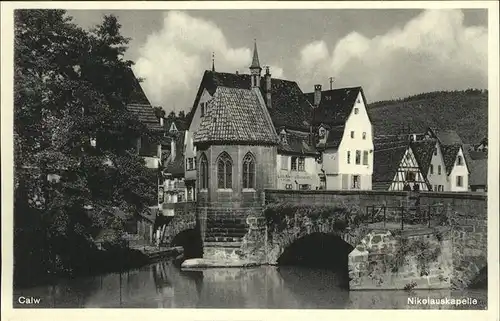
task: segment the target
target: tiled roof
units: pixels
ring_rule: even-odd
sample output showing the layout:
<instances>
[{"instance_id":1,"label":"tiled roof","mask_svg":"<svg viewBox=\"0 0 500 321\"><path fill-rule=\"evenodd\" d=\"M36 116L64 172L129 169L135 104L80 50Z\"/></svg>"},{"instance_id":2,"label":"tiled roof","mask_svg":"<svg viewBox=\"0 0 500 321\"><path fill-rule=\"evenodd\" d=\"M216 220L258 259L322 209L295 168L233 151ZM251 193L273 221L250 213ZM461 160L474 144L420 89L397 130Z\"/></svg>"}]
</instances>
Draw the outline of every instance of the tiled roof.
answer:
<instances>
[{"instance_id":1,"label":"tiled roof","mask_svg":"<svg viewBox=\"0 0 500 321\"><path fill-rule=\"evenodd\" d=\"M178 176L184 176L185 171L184 144L184 139L185 137L184 132L181 132L175 136L175 142L176 148L175 159L171 159L171 151L169 151L166 163L165 164L165 168L164 172L171 174L175 177Z\"/></svg>"},{"instance_id":2,"label":"tiled roof","mask_svg":"<svg viewBox=\"0 0 500 321\"><path fill-rule=\"evenodd\" d=\"M487 159L488 155L487 152L481 151L470 151L468 152L471 160L478 160Z\"/></svg>"},{"instance_id":3,"label":"tiled roof","mask_svg":"<svg viewBox=\"0 0 500 321\"><path fill-rule=\"evenodd\" d=\"M423 175L427 175L431 162L432 158L436 145L436 141L419 141L415 142L411 142L411 146L417 161L421 167Z\"/></svg>"},{"instance_id":4,"label":"tiled roof","mask_svg":"<svg viewBox=\"0 0 500 321\"><path fill-rule=\"evenodd\" d=\"M462 145L456 144L453 145L442 145L441 147L441 151L443 155L447 175L449 175L454 166L456 159L458 153Z\"/></svg>"},{"instance_id":5,"label":"tiled roof","mask_svg":"<svg viewBox=\"0 0 500 321\"><path fill-rule=\"evenodd\" d=\"M331 128L328 130L326 139L325 148L338 148L342 140L344 134L345 126L336 126Z\"/></svg>"},{"instance_id":6,"label":"tiled roof","mask_svg":"<svg viewBox=\"0 0 500 321\"><path fill-rule=\"evenodd\" d=\"M154 112L154 110L144 92L137 77L134 74L132 70L130 70L130 77L133 77L134 85L133 91L131 93L128 102L126 106L127 110L136 116L140 122L144 123L149 129L155 131L159 131L163 130L159 124L159 121Z\"/></svg>"},{"instance_id":7,"label":"tiled roof","mask_svg":"<svg viewBox=\"0 0 500 321\"><path fill-rule=\"evenodd\" d=\"M279 140L259 91L253 90L232 88L219 86L214 94L213 98L208 103L207 110L195 135L194 140L195 143L206 142L234 142L274 144L278 144Z\"/></svg>"},{"instance_id":8,"label":"tiled roof","mask_svg":"<svg viewBox=\"0 0 500 321\"><path fill-rule=\"evenodd\" d=\"M159 121L156 117L154 110L149 104L127 104L127 110L136 116L140 122L144 123L150 130L157 131L163 131L163 128L160 126Z\"/></svg>"},{"instance_id":9,"label":"tiled roof","mask_svg":"<svg viewBox=\"0 0 500 321\"><path fill-rule=\"evenodd\" d=\"M130 104L145 104L149 105L150 103L141 86L139 80L131 69L129 69L129 75L133 80L133 88L132 92L131 92L127 103Z\"/></svg>"},{"instance_id":10,"label":"tiled roof","mask_svg":"<svg viewBox=\"0 0 500 321\"><path fill-rule=\"evenodd\" d=\"M408 144L381 149L375 149L374 153L373 166L374 166L372 179L373 183L372 189L377 189L375 188L388 190L393 181L404 155L408 148Z\"/></svg>"},{"instance_id":11,"label":"tiled roof","mask_svg":"<svg viewBox=\"0 0 500 321\"><path fill-rule=\"evenodd\" d=\"M278 147L278 152L284 154L288 153L292 154L311 155L316 155L317 151L315 146L310 144L310 134L307 132L302 132L298 131L288 130L287 135L286 142L280 142L280 145Z\"/></svg>"},{"instance_id":12,"label":"tiled roof","mask_svg":"<svg viewBox=\"0 0 500 321\"><path fill-rule=\"evenodd\" d=\"M275 127L283 127L299 130L309 130L309 121L311 117L312 107L303 94L303 93L296 82L275 78L271 78L271 106L268 110ZM193 110L197 106L204 88L213 96L218 86L224 87L243 89L251 89L251 80L249 74L239 74L215 72L206 70L204 74L193 105ZM266 87L265 77L261 77L261 86L260 88L263 98L266 103L265 87Z\"/></svg>"},{"instance_id":13,"label":"tiled roof","mask_svg":"<svg viewBox=\"0 0 500 321\"><path fill-rule=\"evenodd\" d=\"M320 103L318 107L313 110L313 124L317 125L321 123L335 126L336 125L344 125L351 112L359 93L361 92L362 96L366 103L363 92L361 87L351 87L349 88L344 88L322 91ZM303 94L311 104L314 104L314 92Z\"/></svg>"},{"instance_id":14,"label":"tiled roof","mask_svg":"<svg viewBox=\"0 0 500 321\"><path fill-rule=\"evenodd\" d=\"M463 143L460 137L456 131L450 129L442 130L435 128L430 128L430 129L434 134L438 140L441 145L453 145L458 144L463 145Z\"/></svg>"},{"instance_id":15,"label":"tiled roof","mask_svg":"<svg viewBox=\"0 0 500 321\"><path fill-rule=\"evenodd\" d=\"M470 162L470 166L469 185L482 185L487 186L488 175L487 170L488 161L486 157L481 159L477 159Z\"/></svg>"}]
</instances>

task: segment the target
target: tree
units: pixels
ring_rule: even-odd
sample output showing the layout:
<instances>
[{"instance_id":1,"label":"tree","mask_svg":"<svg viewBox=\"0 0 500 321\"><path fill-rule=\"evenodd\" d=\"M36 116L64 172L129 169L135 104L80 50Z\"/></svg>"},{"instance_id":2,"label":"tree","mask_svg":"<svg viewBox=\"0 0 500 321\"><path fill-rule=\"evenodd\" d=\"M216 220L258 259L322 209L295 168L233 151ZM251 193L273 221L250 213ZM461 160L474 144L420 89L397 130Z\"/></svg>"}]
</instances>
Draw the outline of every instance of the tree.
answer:
<instances>
[{"instance_id":1,"label":"tree","mask_svg":"<svg viewBox=\"0 0 500 321\"><path fill-rule=\"evenodd\" d=\"M102 208L119 207L130 213L137 213L156 200L156 175L145 167L144 160L135 153L135 142L138 137L146 136L154 141L160 139L125 109L136 82L130 69L132 62L122 58L129 40L120 34L120 25L114 16L105 16L103 22L90 31L86 31L72 23L64 10L16 10L15 15L15 83L14 93L15 167L16 200L15 207L15 228L21 231L38 230L38 237L44 238L45 250L50 258L49 262L44 262L46 269L72 269L82 263L80 253L70 246L90 246L94 224L85 207ZM59 183L47 182L47 174L57 173L61 177ZM17 238L14 244L22 246L25 242ZM33 233L22 232L23 237L32 237ZM92 146L91 139L96 139L96 146Z\"/></svg>"}]
</instances>

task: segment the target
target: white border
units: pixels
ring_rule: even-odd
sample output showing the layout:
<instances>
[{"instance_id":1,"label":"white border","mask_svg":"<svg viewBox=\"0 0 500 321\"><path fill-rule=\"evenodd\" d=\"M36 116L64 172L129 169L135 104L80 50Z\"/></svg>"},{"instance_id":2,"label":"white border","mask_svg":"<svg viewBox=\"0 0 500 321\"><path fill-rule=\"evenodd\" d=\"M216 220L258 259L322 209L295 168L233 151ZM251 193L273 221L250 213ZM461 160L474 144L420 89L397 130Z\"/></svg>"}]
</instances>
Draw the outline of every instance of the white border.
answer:
<instances>
[{"instance_id":1,"label":"white border","mask_svg":"<svg viewBox=\"0 0 500 321\"><path fill-rule=\"evenodd\" d=\"M346 319L375 320L392 318L397 319L419 320L433 318L441 320L498 320L498 258L499 208L498 203L499 171L499 127L497 122L499 115L499 6L497 1L421 1L417 2L403 1L372 2L360 1L322 2L318 1L300 2L271 1L261 2L246 1L236 2L211 2L207 1L165 2L52 2L1 2L1 73L2 85L1 89L2 177L2 293L1 311L3 320L87 320L91 319L122 320L153 319L160 318L172 320L240 320L252 321L285 319L286 320L317 320ZM243 310L229 309L16 309L12 310L12 208L13 190L12 186L13 142L13 115L12 111L13 101L13 10L19 8L101 9L132 9L137 10L174 9L304 9L349 8L353 9L396 8L404 9L443 8L488 8L489 52L488 60L489 72L489 149L488 178L489 195L488 202L488 234L489 238L488 261L489 286L487 311L407 310L281 310L247 309Z\"/></svg>"}]
</instances>

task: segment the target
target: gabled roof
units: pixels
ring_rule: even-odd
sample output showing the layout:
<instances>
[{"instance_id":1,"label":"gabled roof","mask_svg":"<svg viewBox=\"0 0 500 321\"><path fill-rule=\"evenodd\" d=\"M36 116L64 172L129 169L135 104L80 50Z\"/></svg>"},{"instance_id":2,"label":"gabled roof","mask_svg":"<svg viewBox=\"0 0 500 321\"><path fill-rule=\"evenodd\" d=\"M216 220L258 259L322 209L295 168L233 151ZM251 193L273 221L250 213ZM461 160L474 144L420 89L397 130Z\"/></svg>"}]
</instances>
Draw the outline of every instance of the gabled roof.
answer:
<instances>
[{"instance_id":1,"label":"gabled roof","mask_svg":"<svg viewBox=\"0 0 500 321\"><path fill-rule=\"evenodd\" d=\"M278 147L278 153L285 154L291 154L308 155L315 156L317 153L316 147L310 144L310 134L307 132L302 132L298 131L288 130L286 137L286 142L280 142L280 145Z\"/></svg>"},{"instance_id":2,"label":"gabled roof","mask_svg":"<svg viewBox=\"0 0 500 321\"><path fill-rule=\"evenodd\" d=\"M268 108L274 127L283 127L299 130L309 130L309 121L311 117L312 106L307 100L296 82L275 78L271 78L271 108ZM247 89L251 89L251 79L249 74L239 74L216 72L207 70L204 74L192 107L193 115L204 89L206 89L212 97L219 86L228 88ZM262 77L260 91L266 104L265 85L265 77Z\"/></svg>"},{"instance_id":3,"label":"gabled roof","mask_svg":"<svg viewBox=\"0 0 500 321\"><path fill-rule=\"evenodd\" d=\"M184 176L185 171L184 144L184 139L185 137L184 132L179 132L176 136L172 138L175 142L175 147L176 151L174 160L171 157L171 151L169 151L165 165L164 173L168 173L175 177L179 177Z\"/></svg>"},{"instance_id":4,"label":"gabled roof","mask_svg":"<svg viewBox=\"0 0 500 321\"><path fill-rule=\"evenodd\" d=\"M375 149L374 153L373 166L374 166L372 179L374 186L373 188L379 189L388 190L392 183L404 156L409 147L407 143L404 145L399 145L381 149Z\"/></svg>"},{"instance_id":5,"label":"gabled roof","mask_svg":"<svg viewBox=\"0 0 500 321\"><path fill-rule=\"evenodd\" d=\"M449 175L451 172L455 164L456 159L459 151L461 149L461 145L457 144L453 144L455 145L443 145L441 146L441 150L443 157L447 175ZM464 159L465 161L465 156Z\"/></svg>"},{"instance_id":6,"label":"gabled roof","mask_svg":"<svg viewBox=\"0 0 500 321\"><path fill-rule=\"evenodd\" d=\"M350 115L359 93L361 93L363 99L366 105L366 100L362 88L358 86L358 87L341 88L332 90L322 91L320 103L318 107L314 108L313 115L313 124L316 125L323 123L333 126L340 125L344 125ZM312 105L314 102L314 92L303 94Z\"/></svg>"},{"instance_id":7,"label":"gabled roof","mask_svg":"<svg viewBox=\"0 0 500 321\"><path fill-rule=\"evenodd\" d=\"M133 77L133 88L126 106L126 109L138 118L138 120L147 126L150 130L157 131L161 131L163 130L160 125L153 108L150 103L141 86L139 80L135 76L132 70L130 70L130 77Z\"/></svg>"},{"instance_id":8,"label":"gabled roof","mask_svg":"<svg viewBox=\"0 0 500 321\"><path fill-rule=\"evenodd\" d=\"M433 154L436 146L436 142L431 140L426 141L422 141L412 142L411 145L413 151L416 159L420 166L423 174L425 176L427 175L432 159Z\"/></svg>"},{"instance_id":9,"label":"gabled roof","mask_svg":"<svg viewBox=\"0 0 500 321\"><path fill-rule=\"evenodd\" d=\"M239 89L219 86L214 94L213 98L208 102L206 114L203 117L194 138L194 143L221 142L255 143L260 144L272 144L277 145L279 142L278 137L272 123L261 95L258 90Z\"/></svg>"},{"instance_id":10,"label":"gabled roof","mask_svg":"<svg viewBox=\"0 0 500 321\"><path fill-rule=\"evenodd\" d=\"M442 130L435 128L432 127L428 129L434 134L434 135L438 140L441 145L454 145L456 144L463 145L463 143L460 137L456 131L450 129Z\"/></svg>"},{"instance_id":11,"label":"gabled roof","mask_svg":"<svg viewBox=\"0 0 500 321\"><path fill-rule=\"evenodd\" d=\"M470 162L470 166L469 185L473 186L476 185L482 185L487 186L488 176L487 169L488 165L488 161L486 157L481 159L477 159Z\"/></svg>"}]
</instances>

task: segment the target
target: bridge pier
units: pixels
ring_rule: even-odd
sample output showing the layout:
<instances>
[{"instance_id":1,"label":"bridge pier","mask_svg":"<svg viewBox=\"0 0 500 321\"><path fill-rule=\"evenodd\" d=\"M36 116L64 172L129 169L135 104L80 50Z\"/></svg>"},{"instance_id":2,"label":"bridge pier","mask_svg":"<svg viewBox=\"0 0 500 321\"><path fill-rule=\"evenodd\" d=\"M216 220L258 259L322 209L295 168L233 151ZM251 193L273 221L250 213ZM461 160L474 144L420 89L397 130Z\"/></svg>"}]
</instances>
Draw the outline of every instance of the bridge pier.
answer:
<instances>
[{"instance_id":1,"label":"bridge pier","mask_svg":"<svg viewBox=\"0 0 500 321\"><path fill-rule=\"evenodd\" d=\"M453 244L449 228L420 228L406 231L374 230L367 234L349 255L348 263L350 280L349 285L351 290L391 289L395 290L408 289L450 289L453 276Z\"/></svg>"}]
</instances>

